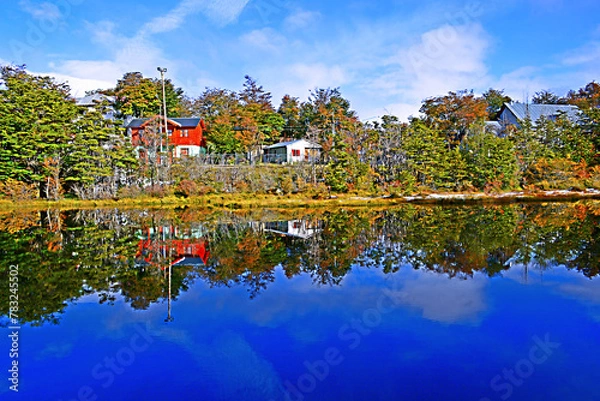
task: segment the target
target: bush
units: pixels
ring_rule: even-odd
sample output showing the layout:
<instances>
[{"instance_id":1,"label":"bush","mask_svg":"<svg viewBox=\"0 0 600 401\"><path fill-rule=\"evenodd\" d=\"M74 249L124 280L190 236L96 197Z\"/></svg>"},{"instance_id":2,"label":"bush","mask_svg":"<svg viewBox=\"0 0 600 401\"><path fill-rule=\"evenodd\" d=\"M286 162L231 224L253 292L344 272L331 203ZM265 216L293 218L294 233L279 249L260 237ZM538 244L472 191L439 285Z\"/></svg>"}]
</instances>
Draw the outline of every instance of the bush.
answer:
<instances>
[{"instance_id":1,"label":"bush","mask_svg":"<svg viewBox=\"0 0 600 401\"><path fill-rule=\"evenodd\" d=\"M182 180L176 187L174 192L176 196L184 197L186 198L196 196L198 195L199 191L198 185L194 181L190 180Z\"/></svg>"},{"instance_id":2,"label":"bush","mask_svg":"<svg viewBox=\"0 0 600 401\"><path fill-rule=\"evenodd\" d=\"M0 182L0 198L3 198L11 200L30 200L37 199L39 194L37 184L29 184L19 181L12 179L8 179L8 180Z\"/></svg>"},{"instance_id":3,"label":"bush","mask_svg":"<svg viewBox=\"0 0 600 401\"><path fill-rule=\"evenodd\" d=\"M155 186L151 186L144 188L143 192L147 195L148 195L155 198L164 198L171 195L171 189L169 186L165 185L153 185Z\"/></svg>"}]
</instances>

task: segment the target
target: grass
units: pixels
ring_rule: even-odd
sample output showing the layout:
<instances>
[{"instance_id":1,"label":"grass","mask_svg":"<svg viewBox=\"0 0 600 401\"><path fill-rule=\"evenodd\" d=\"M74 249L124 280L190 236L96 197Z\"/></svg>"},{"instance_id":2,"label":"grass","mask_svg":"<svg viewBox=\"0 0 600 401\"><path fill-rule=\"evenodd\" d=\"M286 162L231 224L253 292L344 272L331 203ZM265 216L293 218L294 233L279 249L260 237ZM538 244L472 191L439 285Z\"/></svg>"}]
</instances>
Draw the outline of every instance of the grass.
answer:
<instances>
[{"instance_id":1,"label":"grass","mask_svg":"<svg viewBox=\"0 0 600 401\"><path fill-rule=\"evenodd\" d=\"M171 196L162 198L150 197L127 198L116 200L72 200L68 199L57 201L34 200L30 201L16 201L0 200L0 210L22 210L59 209L63 210L76 209L116 208L126 209L144 207L200 207L208 209L244 210L265 208L274 209L283 209L333 207L367 207L390 206L408 203L449 204L462 204L555 201L567 201L583 199L600 199L600 193L570 192L560 193L538 191L534 192L505 194L465 193L452 193L445 197L431 197L426 194L409 199L404 197L376 196L370 196L366 194L336 194L332 198L320 199L314 199L305 194L274 195L264 194L213 194L187 198Z\"/></svg>"}]
</instances>

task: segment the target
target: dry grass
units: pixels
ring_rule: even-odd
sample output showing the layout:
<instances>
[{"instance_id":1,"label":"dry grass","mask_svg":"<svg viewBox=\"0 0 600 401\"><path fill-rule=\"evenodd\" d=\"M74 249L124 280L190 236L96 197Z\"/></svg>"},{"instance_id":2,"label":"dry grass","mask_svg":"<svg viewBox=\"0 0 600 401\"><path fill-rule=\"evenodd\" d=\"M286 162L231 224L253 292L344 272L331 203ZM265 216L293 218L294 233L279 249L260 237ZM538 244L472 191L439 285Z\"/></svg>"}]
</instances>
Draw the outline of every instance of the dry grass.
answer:
<instances>
[{"instance_id":1,"label":"dry grass","mask_svg":"<svg viewBox=\"0 0 600 401\"><path fill-rule=\"evenodd\" d=\"M331 198L321 199L314 199L304 194L275 195L263 194L213 194L187 198L171 196L163 198L143 197L130 199L85 201L78 200L44 201L40 200L14 202L0 199L0 210L25 210L58 209L64 210L75 209L115 208L127 209L145 207L153 208L190 206L195 208L235 210L270 209L289 209L391 206L408 203L447 204L464 204L551 201L566 201L582 199L600 199L600 192L576 192L536 191L504 194L466 193L461 194L453 193L446 197L442 194L432 197L425 195L411 198L386 196L387 197L373 197L366 194L353 194L337 195Z\"/></svg>"}]
</instances>

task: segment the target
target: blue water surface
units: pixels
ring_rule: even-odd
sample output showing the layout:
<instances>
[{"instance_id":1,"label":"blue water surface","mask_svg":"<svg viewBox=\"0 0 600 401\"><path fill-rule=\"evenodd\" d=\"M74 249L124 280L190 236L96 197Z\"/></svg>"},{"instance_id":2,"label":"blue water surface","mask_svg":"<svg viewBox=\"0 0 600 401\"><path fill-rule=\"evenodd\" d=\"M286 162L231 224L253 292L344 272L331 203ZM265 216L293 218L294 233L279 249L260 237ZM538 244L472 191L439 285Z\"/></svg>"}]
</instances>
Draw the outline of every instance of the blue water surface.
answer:
<instances>
[{"instance_id":1,"label":"blue water surface","mask_svg":"<svg viewBox=\"0 0 600 401\"><path fill-rule=\"evenodd\" d=\"M68 306L58 325L24 326L20 332L20 386L18 395L3 387L0 399L84 401L103 400L233 400L242 401L275 400L475 400L599 400L600 282L559 266L538 272L518 265L492 278L478 272L471 278L454 278L405 266L392 275L379 270L355 266L337 287L315 285L307 274L288 279L278 267L274 282L258 297L251 299L244 287L212 288L200 280L172 303L172 322L166 322L168 303L153 304L148 310L136 311L119 298L113 305L99 304L97 294L83 297Z\"/></svg>"}]
</instances>

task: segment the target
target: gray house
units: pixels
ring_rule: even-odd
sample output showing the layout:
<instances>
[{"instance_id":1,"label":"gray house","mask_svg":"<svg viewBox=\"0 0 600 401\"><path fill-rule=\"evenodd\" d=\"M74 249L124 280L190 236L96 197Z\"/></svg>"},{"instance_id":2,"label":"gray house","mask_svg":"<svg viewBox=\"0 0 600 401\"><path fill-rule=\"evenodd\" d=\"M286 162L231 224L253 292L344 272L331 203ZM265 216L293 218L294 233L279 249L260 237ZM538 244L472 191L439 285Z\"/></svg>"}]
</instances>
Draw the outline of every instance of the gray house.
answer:
<instances>
[{"instance_id":1,"label":"gray house","mask_svg":"<svg viewBox=\"0 0 600 401\"><path fill-rule=\"evenodd\" d=\"M108 120L115 120L115 112L114 108L115 98L111 96L107 96L99 93L94 94L85 96L86 97L77 98L75 99L77 106L90 110L95 110L101 105L105 102L107 102L108 106L103 112L104 118Z\"/></svg>"},{"instance_id":2,"label":"gray house","mask_svg":"<svg viewBox=\"0 0 600 401\"><path fill-rule=\"evenodd\" d=\"M511 125L520 127L521 123L527 119L535 126L542 117L549 120L554 120L562 114L572 121L579 121L579 111L578 107L571 105L539 104L527 104L515 102L513 103L505 103L501 111L498 122L504 127Z\"/></svg>"}]
</instances>

